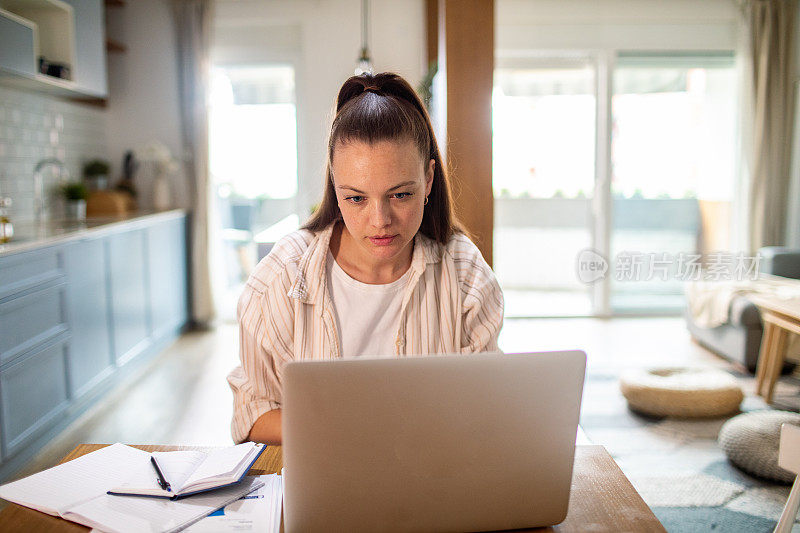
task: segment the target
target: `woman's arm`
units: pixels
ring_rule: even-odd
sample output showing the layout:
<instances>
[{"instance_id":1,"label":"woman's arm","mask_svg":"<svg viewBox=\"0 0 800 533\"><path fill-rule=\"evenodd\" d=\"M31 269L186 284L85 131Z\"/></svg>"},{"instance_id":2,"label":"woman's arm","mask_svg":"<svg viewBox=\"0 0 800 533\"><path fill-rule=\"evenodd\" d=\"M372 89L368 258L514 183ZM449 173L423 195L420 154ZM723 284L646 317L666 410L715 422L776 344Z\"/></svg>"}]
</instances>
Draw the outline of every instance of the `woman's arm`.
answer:
<instances>
[{"instance_id":1,"label":"woman's arm","mask_svg":"<svg viewBox=\"0 0 800 533\"><path fill-rule=\"evenodd\" d=\"M273 409L261 415L255 422L252 427L248 436L249 441L257 442L274 445L280 445L282 440L281 413L281 409Z\"/></svg>"}]
</instances>

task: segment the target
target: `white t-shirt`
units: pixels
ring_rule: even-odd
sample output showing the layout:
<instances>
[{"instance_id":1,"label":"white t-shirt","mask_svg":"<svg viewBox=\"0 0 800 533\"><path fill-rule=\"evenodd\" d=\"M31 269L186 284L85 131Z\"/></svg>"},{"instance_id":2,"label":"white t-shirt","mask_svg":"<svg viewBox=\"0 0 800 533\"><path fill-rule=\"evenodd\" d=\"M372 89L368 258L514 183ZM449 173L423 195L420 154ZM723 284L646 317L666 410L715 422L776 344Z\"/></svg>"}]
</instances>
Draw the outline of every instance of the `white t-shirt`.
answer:
<instances>
[{"instance_id":1,"label":"white t-shirt","mask_svg":"<svg viewBox=\"0 0 800 533\"><path fill-rule=\"evenodd\" d=\"M352 278L340 267L329 250L327 257L326 270L327 282L335 313L337 331L341 344L341 353L343 357L366 356L380 356L395 355L395 337L398 331L403 292L411 272L410 267L400 279L388 284L366 284Z\"/></svg>"}]
</instances>

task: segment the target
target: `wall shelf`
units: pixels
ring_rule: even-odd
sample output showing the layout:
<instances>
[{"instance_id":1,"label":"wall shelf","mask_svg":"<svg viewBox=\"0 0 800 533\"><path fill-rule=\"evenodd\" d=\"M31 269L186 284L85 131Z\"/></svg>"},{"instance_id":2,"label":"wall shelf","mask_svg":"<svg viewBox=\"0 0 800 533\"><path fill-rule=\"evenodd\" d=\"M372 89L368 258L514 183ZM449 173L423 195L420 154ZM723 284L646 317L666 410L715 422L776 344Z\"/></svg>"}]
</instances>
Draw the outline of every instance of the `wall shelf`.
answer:
<instances>
[{"instance_id":1,"label":"wall shelf","mask_svg":"<svg viewBox=\"0 0 800 533\"><path fill-rule=\"evenodd\" d=\"M103 34L103 0L0 0L0 84L57 96L82 99L106 98L107 94L105 38ZM44 74L44 68L40 68L40 59L51 65L62 65L68 69L56 69L60 77Z\"/></svg>"},{"instance_id":2,"label":"wall shelf","mask_svg":"<svg viewBox=\"0 0 800 533\"><path fill-rule=\"evenodd\" d=\"M28 22L32 30L34 56L32 59L35 72L39 72L39 59L42 58L48 62L65 65L71 69L67 79L73 79L75 66L75 27L74 12L72 6L60 0L0 0L0 9L4 10L6 17L9 13L17 18Z\"/></svg>"}]
</instances>

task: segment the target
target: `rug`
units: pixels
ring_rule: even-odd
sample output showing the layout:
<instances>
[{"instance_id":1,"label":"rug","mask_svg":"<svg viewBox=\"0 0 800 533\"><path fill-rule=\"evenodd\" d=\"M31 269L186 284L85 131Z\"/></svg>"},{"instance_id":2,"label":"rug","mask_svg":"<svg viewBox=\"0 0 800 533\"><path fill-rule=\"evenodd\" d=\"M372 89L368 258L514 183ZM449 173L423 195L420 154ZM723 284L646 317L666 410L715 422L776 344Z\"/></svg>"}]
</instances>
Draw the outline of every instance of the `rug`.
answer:
<instances>
[{"instance_id":1,"label":"rug","mask_svg":"<svg viewBox=\"0 0 800 533\"><path fill-rule=\"evenodd\" d=\"M728 418L693 420L648 417L630 411L619 390L618 371L588 373L586 381L580 423L590 440L605 447L658 518L669 532L772 532L788 497L790 487L748 475L729 463L716 441L719 430ZM768 408L761 398L753 395L752 377L730 371L740 381L746 394L742 407L743 412ZM800 523L796 522L792 531L800 532Z\"/></svg>"}]
</instances>

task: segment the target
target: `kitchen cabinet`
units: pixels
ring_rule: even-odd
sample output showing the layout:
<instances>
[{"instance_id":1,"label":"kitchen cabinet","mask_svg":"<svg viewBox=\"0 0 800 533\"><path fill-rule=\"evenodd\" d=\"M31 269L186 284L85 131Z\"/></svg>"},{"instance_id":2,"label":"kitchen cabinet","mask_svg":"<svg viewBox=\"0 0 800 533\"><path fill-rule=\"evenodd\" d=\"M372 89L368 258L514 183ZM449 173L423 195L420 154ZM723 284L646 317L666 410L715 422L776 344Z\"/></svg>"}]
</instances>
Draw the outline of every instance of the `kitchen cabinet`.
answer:
<instances>
[{"instance_id":1,"label":"kitchen cabinet","mask_svg":"<svg viewBox=\"0 0 800 533\"><path fill-rule=\"evenodd\" d=\"M148 289L146 269L145 230L139 229L119 233L110 238L110 270L112 302L112 326L114 337L114 352L117 364L121 365L133 358L146 348L149 330L147 307Z\"/></svg>"},{"instance_id":2,"label":"kitchen cabinet","mask_svg":"<svg viewBox=\"0 0 800 533\"><path fill-rule=\"evenodd\" d=\"M23 449L29 447L34 437L56 422L58 417L68 408L69 400L66 379L68 372L66 362L66 341L62 340L41 346L29 355L0 371L0 404L2 408L2 439L3 457L12 457Z\"/></svg>"},{"instance_id":3,"label":"kitchen cabinet","mask_svg":"<svg viewBox=\"0 0 800 533\"><path fill-rule=\"evenodd\" d=\"M16 16L11 13L0 10L0 67L12 73L32 77L36 74L35 61L35 54L34 37L35 28L34 24L21 17Z\"/></svg>"},{"instance_id":4,"label":"kitchen cabinet","mask_svg":"<svg viewBox=\"0 0 800 533\"><path fill-rule=\"evenodd\" d=\"M108 274L107 245L108 237L81 240L63 248L64 268L68 279L67 286L67 313L69 329L72 334L69 349L69 388L71 397L76 399L80 398L113 374L116 367L111 348L110 317L110 294Z\"/></svg>"},{"instance_id":5,"label":"kitchen cabinet","mask_svg":"<svg viewBox=\"0 0 800 533\"><path fill-rule=\"evenodd\" d=\"M102 0L0 0L0 81L7 85L58 95L82 98L105 98L107 94L107 73L105 57L104 5ZM69 69L69 75L61 78L40 73L38 66L40 56L50 62L67 65Z\"/></svg>"},{"instance_id":6,"label":"kitchen cabinet","mask_svg":"<svg viewBox=\"0 0 800 533\"><path fill-rule=\"evenodd\" d=\"M76 62L73 75L73 80L76 84L79 91L87 95L103 98L107 96L107 73L105 43L104 5L103 0L61 0L73 7L76 34L75 43L75 50Z\"/></svg>"},{"instance_id":7,"label":"kitchen cabinet","mask_svg":"<svg viewBox=\"0 0 800 533\"><path fill-rule=\"evenodd\" d=\"M173 330L184 323L187 317L187 303L184 295L187 294L187 264L183 258L187 257L185 219L181 218L162 224L148 228L147 240L148 244L149 278L149 293L151 314L152 336L161 337L165 331Z\"/></svg>"},{"instance_id":8,"label":"kitchen cabinet","mask_svg":"<svg viewBox=\"0 0 800 533\"><path fill-rule=\"evenodd\" d=\"M58 236L38 247L35 243L5 252L0 246L0 482L7 480L48 441L135 369L139 368L179 335L188 318L187 291L186 213L181 209L94 227L75 235Z\"/></svg>"}]
</instances>

